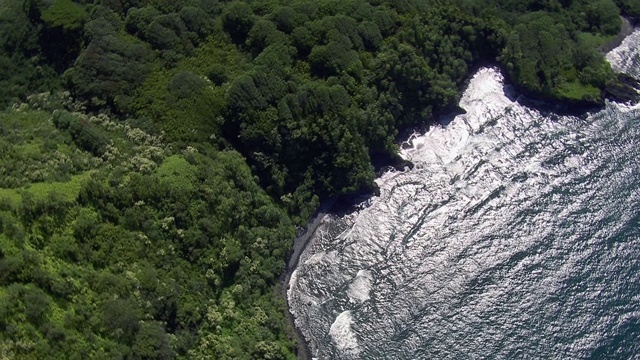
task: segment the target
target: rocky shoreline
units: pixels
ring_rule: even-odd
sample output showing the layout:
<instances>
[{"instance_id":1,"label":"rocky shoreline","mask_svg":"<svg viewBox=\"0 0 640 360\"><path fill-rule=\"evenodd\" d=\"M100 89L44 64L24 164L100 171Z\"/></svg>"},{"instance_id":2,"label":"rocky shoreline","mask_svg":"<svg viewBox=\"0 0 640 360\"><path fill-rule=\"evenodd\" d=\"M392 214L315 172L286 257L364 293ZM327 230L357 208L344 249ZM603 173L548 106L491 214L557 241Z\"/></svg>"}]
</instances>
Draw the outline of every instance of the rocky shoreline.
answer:
<instances>
[{"instance_id":1,"label":"rocky shoreline","mask_svg":"<svg viewBox=\"0 0 640 360\"><path fill-rule=\"evenodd\" d=\"M295 324L295 320L289 309L287 293L291 276L297 267L302 253L306 248L324 217L330 213L347 213L352 210L355 205L362 202L364 198L379 195L379 190L375 187L371 189L362 189L354 194L346 195L330 199L324 202L308 222L305 228L301 229L294 240L291 252L286 265L286 269L280 278L280 291L287 304L286 315L292 330L289 336L296 341L296 354L298 359L307 360L313 359L312 353L302 332ZM546 112L551 112L563 115L583 115L588 112L600 108L605 104L584 101L577 102L557 101L546 99L541 99L534 94L530 94L514 86L515 91L512 95L522 104ZM605 97L610 100L623 103L631 101L636 102L640 101L640 82L627 74L619 74L616 84L607 86L604 90ZM393 169L400 171L414 167L412 163L397 155L373 159L377 174ZM631 21L623 18L623 24L619 33L614 39L600 48L602 52L606 53L619 46L623 40L634 32L636 28ZM452 118L462 113L456 105L447 109L446 115L440 114L424 125L410 129L404 129L399 132L407 139L409 133L418 130L427 131L430 125L438 123L441 118ZM477 64L469 74L469 79L479 68L487 66L499 67L497 64ZM506 76L505 69L499 69ZM463 86L469 85L467 80Z\"/></svg>"},{"instance_id":2,"label":"rocky shoreline","mask_svg":"<svg viewBox=\"0 0 640 360\"><path fill-rule=\"evenodd\" d=\"M285 314L289 322L291 329L290 337L295 341L296 345L295 351L298 359L305 360L309 360L313 359L311 350L308 345L303 333L296 325L293 315L290 311L287 292L288 292L291 276L297 267L301 254L305 249L324 217L334 206L337 200L335 198L324 202L308 222L305 228L301 229L294 240L290 256L287 262L285 271L281 277L280 289L281 295L285 300L287 307Z\"/></svg>"}]
</instances>

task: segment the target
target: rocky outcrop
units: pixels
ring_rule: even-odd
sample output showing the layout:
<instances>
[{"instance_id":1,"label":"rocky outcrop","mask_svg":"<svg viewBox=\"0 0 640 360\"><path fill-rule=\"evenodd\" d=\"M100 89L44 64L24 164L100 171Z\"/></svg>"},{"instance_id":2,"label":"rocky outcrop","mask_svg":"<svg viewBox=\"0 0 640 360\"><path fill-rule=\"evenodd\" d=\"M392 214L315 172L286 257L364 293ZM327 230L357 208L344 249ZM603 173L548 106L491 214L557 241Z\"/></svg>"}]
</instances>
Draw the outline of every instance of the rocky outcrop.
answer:
<instances>
[{"instance_id":1,"label":"rocky outcrop","mask_svg":"<svg viewBox=\"0 0 640 360\"><path fill-rule=\"evenodd\" d=\"M605 86L604 91L606 98L613 101L621 103L627 103L629 102L636 103L640 101L640 82L631 76L623 73L624 74L618 74L616 81L612 81Z\"/></svg>"}]
</instances>

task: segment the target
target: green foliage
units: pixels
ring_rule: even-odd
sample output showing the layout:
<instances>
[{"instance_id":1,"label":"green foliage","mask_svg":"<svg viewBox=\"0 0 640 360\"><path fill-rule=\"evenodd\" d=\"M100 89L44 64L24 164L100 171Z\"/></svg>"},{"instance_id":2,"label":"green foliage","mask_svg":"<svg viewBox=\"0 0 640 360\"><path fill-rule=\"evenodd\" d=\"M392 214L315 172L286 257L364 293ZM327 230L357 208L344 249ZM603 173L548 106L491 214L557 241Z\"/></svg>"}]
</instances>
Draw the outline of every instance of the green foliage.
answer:
<instances>
[{"instance_id":1,"label":"green foliage","mask_svg":"<svg viewBox=\"0 0 640 360\"><path fill-rule=\"evenodd\" d=\"M155 172L156 175L159 181L168 184L173 188L179 189L180 188L193 190L197 182L197 168L189 163L183 156L174 155L165 159Z\"/></svg>"},{"instance_id":2,"label":"green foliage","mask_svg":"<svg viewBox=\"0 0 640 360\"><path fill-rule=\"evenodd\" d=\"M22 187L30 183L43 182L65 182L74 176L81 174L95 166L95 161L90 154L75 150L68 145L73 143L72 137L65 131L58 130L51 121L51 115L43 111L13 111L0 114L0 150L0 161L3 165L0 171L0 188L15 188Z\"/></svg>"},{"instance_id":3,"label":"green foliage","mask_svg":"<svg viewBox=\"0 0 640 360\"><path fill-rule=\"evenodd\" d=\"M234 79L227 92L227 102L229 107L235 112L241 113L250 109L264 109L267 105L264 98L256 86L254 80L251 76L245 75Z\"/></svg>"},{"instance_id":4,"label":"green foliage","mask_svg":"<svg viewBox=\"0 0 640 360\"><path fill-rule=\"evenodd\" d=\"M312 32L310 29L304 26L294 28L291 35L292 43L297 49L300 56L306 57L310 52L317 40L316 36Z\"/></svg>"},{"instance_id":5,"label":"green foliage","mask_svg":"<svg viewBox=\"0 0 640 360\"><path fill-rule=\"evenodd\" d=\"M207 71L206 77L211 81L216 85L220 86L228 80L227 68L219 64L213 64Z\"/></svg>"},{"instance_id":6,"label":"green foliage","mask_svg":"<svg viewBox=\"0 0 640 360\"><path fill-rule=\"evenodd\" d=\"M612 78L612 71L585 36L579 37L577 41L572 38L571 28L567 29L564 24L557 22L552 14L539 12L522 17L523 23L517 25L507 41L507 45L501 58L518 84L528 90L534 93L542 94L559 99L568 99L582 101L600 102L602 98L600 90L604 85L607 78Z\"/></svg>"},{"instance_id":7,"label":"green foliage","mask_svg":"<svg viewBox=\"0 0 640 360\"><path fill-rule=\"evenodd\" d=\"M373 51L377 50L382 42L383 37L378 26L373 22L368 21L364 21L358 25L358 32L361 37L363 42L363 46L368 50Z\"/></svg>"},{"instance_id":8,"label":"green foliage","mask_svg":"<svg viewBox=\"0 0 640 360\"><path fill-rule=\"evenodd\" d=\"M60 84L58 76L53 68L52 64L43 61L43 51L41 44L42 25L30 19L22 1L13 0L11 1L4 1L0 7L0 109L4 108L12 102L23 100L29 95L35 92L42 92L57 89Z\"/></svg>"},{"instance_id":9,"label":"green foliage","mask_svg":"<svg viewBox=\"0 0 640 360\"><path fill-rule=\"evenodd\" d=\"M612 86L612 71L596 48L608 41L620 26L619 11L632 17L640 14L638 0L558 1L523 0L389 1L336 0L276 2L199 0L107 0L96 2L61 0L6 0L0 7L0 107L18 101L13 110L0 113L0 310L0 355L15 358L140 358L293 359L292 342L286 337L285 305L275 287L295 232L294 224L303 224L324 198L373 189L375 176L371 159L395 156L395 138L402 128L424 124L453 103L474 65L498 61L518 88L539 97L599 104L603 86ZM70 93L57 92L64 85Z\"/></svg>"},{"instance_id":10,"label":"green foliage","mask_svg":"<svg viewBox=\"0 0 640 360\"><path fill-rule=\"evenodd\" d=\"M347 49L344 44L336 41L333 41L326 45L318 45L314 46L308 58L310 63L312 72L319 77L327 77L333 75L337 75L349 69L354 63L358 61L358 55L356 51Z\"/></svg>"},{"instance_id":11,"label":"green foliage","mask_svg":"<svg viewBox=\"0 0 640 360\"><path fill-rule=\"evenodd\" d=\"M160 360L173 359L175 354L169 343L169 339L162 324L158 322L143 322L140 329L137 333L135 338L135 342L132 348L133 358L140 359L156 359Z\"/></svg>"},{"instance_id":12,"label":"green foliage","mask_svg":"<svg viewBox=\"0 0 640 360\"><path fill-rule=\"evenodd\" d=\"M234 1L225 6L222 16L222 23L224 28L230 35L234 43L239 44L243 44L245 41L249 32L254 24L255 20L252 8L245 1Z\"/></svg>"},{"instance_id":13,"label":"green foliage","mask_svg":"<svg viewBox=\"0 0 640 360\"><path fill-rule=\"evenodd\" d=\"M69 183L37 182L14 191L21 197L0 207L0 324L0 341L4 353L26 358L80 356L87 353L102 357L158 358L163 359L220 352L223 348L210 349L211 345L233 340L233 356L243 358L255 353L291 358L292 347L285 334L284 305L272 291L295 231L285 213L259 188L243 158L235 152L218 152L205 157L189 147L184 153L157 160L160 164L149 174L131 170L113 170L120 159L107 157L95 172L74 176ZM148 147L135 146L143 137L131 128L122 139L113 131L112 145L121 144L120 152L142 157ZM62 129L72 129L82 115L56 111L53 122ZM26 114L22 126L38 129L38 112ZM108 120L91 121L103 133L102 126L113 126ZM226 309L216 323L215 309Z\"/></svg>"},{"instance_id":14,"label":"green foliage","mask_svg":"<svg viewBox=\"0 0 640 360\"><path fill-rule=\"evenodd\" d=\"M59 129L68 131L75 143L81 148L92 153L97 156L101 156L107 151L107 147L109 144L109 140L98 127L82 117L75 116L69 112L63 111L55 111L53 114L53 122Z\"/></svg>"},{"instance_id":15,"label":"green foliage","mask_svg":"<svg viewBox=\"0 0 640 360\"><path fill-rule=\"evenodd\" d=\"M253 54L258 54L264 50L268 46L274 44L284 44L288 42L288 37L283 33L279 31L273 22L266 20L260 20L255 23L249 32L247 36L246 44Z\"/></svg>"},{"instance_id":16,"label":"green foliage","mask_svg":"<svg viewBox=\"0 0 640 360\"><path fill-rule=\"evenodd\" d=\"M80 30L87 16L86 10L82 6L69 0L55 0L52 6L42 12L41 17L44 22L49 26L54 27L60 27L65 30Z\"/></svg>"},{"instance_id":17,"label":"green foliage","mask_svg":"<svg viewBox=\"0 0 640 360\"><path fill-rule=\"evenodd\" d=\"M134 35L140 35L144 34L147 27L152 23L155 18L160 16L162 13L152 6L148 6L141 8L133 8L127 12L127 15L125 21L125 29L130 33Z\"/></svg>"},{"instance_id":18,"label":"green foliage","mask_svg":"<svg viewBox=\"0 0 640 360\"><path fill-rule=\"evenodd\" d=\"M182 71L173 76L169 82L168 87L169 94L176 97L178 99L182 99L199 96L203 89L207 84L205 80L201 77L189 71Z\"/></svg>"},{"instance_id":19,"label":"green foliage","mask_svg":"<svg viewBox=\"0 0 640 360\"><path fill-rule=\"evenodd\" d=\"M123 37L114 33L103 36L97 36L92 39L86 49L78 58L74 67L67 72L67 78L73 86L78 97L91 99L94 106L102 106L106 103L114 104L117 97L131 96L134 89L144 81L145 75L149 73L151 64L154 56L146 44L138 40Z\"/></svg>"},{"instance_id":20,"label":"green foliage","mask_svg":"<svg viewBox=\"0 0 640 360\"><path fill-rule=\"evenodd\" d=\"M637 20L640 19L640 0L616 0L616 4L621 10L624 15L630 16Z\"/></svg>"},{"instance_id":21,"label":"green foliage","mask_svg":"<svg viewBox=\"0 0 640 360\"><path fill-rule=\"evenodd\" d=\"M195 140L201 141L219 132L220 114L224 105L223 88L215 87L202 75L197 75L190 71L182 71L176 70L169 72L159 72L148 78L132 106L138 116L157 119L161 119L162 129L168 133L175 140Z\"/></svg>"},{"instance_id":22,"label":"green foliage","mask_svg":"<svg viewBox=\"0 0 640 360\"><path fill-rule=\"evenodd\" d=\"M293 8L289 6L282 6L277 8L273 11L271 15L271 20L277 25L277 29L287 34L289 34L296 28L304 23L308 19L307 14L300 12Z\"/></svg>"},{"instance_id":23,"label":"green foliage","mask_svg":"<svg viewBox=\"0 0 640 360\"><path fill-rule=\"evenodd\" d=\"M199 39L203 39L209 34L213 33L215 26L214 19L205 12L200 8L192 6L186 6L180 10L180 16L184 24L189 31L193 33L197 34Z\"/></svg>"}]
</instances>

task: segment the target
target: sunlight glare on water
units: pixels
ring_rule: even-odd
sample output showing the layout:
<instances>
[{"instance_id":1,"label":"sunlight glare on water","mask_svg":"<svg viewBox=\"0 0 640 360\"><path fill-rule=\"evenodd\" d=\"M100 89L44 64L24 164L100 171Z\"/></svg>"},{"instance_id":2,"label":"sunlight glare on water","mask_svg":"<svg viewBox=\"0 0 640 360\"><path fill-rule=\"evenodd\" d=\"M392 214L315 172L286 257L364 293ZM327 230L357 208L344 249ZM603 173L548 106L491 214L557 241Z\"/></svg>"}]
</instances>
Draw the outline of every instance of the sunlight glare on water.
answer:
<instances>
[{"instance_id":1,"label":"sunlight glare on water","mask_svg":"<svg viewBox=\"0 0 640 360\"><path fill-rule=\"evenodd\" d=\"M377 180L382 193L359 211L341 217L327 215L317 230L291 278L288 294L290 309L317 359L361 359L562 358L640 358L640 149L640 106L608 104L604 110L582 118L542 114L515 102L497 69L483 68L475 74L459 105L467 111L445 126L434 126L428 133L411 136L401 155L415 164L414 170L387 173ZM607 56L615 69L637 76L640 72L640 30Z\"/></svg>"}]
</instances>

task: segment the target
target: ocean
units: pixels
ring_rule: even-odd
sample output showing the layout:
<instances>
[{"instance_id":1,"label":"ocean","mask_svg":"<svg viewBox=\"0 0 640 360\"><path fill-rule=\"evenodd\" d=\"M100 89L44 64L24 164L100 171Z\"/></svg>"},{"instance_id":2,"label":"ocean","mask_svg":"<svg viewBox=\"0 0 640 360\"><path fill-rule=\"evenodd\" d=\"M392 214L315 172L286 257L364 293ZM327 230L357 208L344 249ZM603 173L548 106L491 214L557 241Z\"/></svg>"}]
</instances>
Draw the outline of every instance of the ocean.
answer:
<instances>
[{"instance_id":1,"label":"ocean","mask_svg":"<svg viewBox=\"0 0 640 360\"><path fill-rule=\"evenodd\" d=\"M640 106L608 103L603 110L579 117L560 116L521 105L496 68L482 68L473 77L459 104L467 112L433 127L426 133L412 135L402 147L401 155L415 164L412 170L386 172L377 181L382 192L346 216L326 215L320 222L290 279L288 294L290 310L314 357L320 359L627 359L640 358ZM614 68L640 78L640 29L606 56Z\"/></svg>"}]
</instances>

